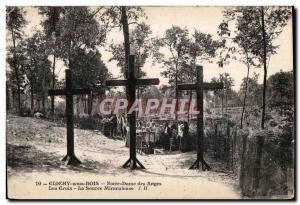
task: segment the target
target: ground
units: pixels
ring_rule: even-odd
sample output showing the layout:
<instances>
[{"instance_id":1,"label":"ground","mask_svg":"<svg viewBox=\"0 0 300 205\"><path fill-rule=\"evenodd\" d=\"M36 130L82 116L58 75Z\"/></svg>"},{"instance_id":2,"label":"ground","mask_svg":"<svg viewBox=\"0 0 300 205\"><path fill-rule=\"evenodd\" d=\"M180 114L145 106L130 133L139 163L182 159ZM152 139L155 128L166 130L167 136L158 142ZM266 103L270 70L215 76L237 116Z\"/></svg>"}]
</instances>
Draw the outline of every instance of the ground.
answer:
<instances>
[{"instance_id":1,"label":"ground","mask_svg":"<svg viewBox=\"0 0 300 205\"><path fill-rule=\"evenodd\" d=\"M195 152L182 153L174 152L170 154L158 155L136 155L146 168L145 170L128 170L121 167L124 162L128 159L129 151L122 140L108 138L102 135L99 131L95 131L75 129L75 147L76 155L83 163L79 166L75 167L66 165L61 160L66 153L66 127L61 127L57 124L46 120L26 117L20 117L9 115L7 117L7 160L8 196L11 198L73 198L140 198L167 199L186 198L207 199L211 198L216 199L239 199L240 195L237 184L237 181L234 175L222 168L222 164L214 162L207 155L207 161L214 168L210 171L189 170L188 168L196 158ZM94 191L80 191L76 189L71 191L65 190L55 190L49 191L50 187L48 185L52 181L67 181L76 182L99 181L105 185L108 181L117 182L139 182L152 183L152 186L148 187L146 191L117 191ZM37 183L40 182L48 186L39 186Z\"/></svg>"}]
</instances>

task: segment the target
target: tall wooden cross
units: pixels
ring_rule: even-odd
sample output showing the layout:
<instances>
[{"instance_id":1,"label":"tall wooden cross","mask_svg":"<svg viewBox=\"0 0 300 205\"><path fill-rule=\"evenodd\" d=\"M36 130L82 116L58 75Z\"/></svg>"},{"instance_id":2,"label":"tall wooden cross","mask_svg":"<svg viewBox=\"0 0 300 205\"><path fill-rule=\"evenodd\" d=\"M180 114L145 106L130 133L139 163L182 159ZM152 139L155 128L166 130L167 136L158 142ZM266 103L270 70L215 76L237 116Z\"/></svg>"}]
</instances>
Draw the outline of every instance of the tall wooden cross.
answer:
<instances>
[{"instance_id":1,"label":"tall wooden cross","mask_svg":"<svg viewBox=\"0 0 300 205\"><path fill-rule=\"evenodd\" d=\"M191 169L199 169L200 167L200 162L202 165L202 169L205 170L209 170L210 166L205 162L203 154L204 153L203 148L204 148L203 144L204 140L204 120L203 115L204 111L203 106L203 92L204 90L208 90L223 89L223 83L207 83L203 82L203 67L201 66L197 66L196 68L197 72L197 76L196 83L194 84L182 84L178 85L178 90L196 90L197 98L197 111L199 111L198 115L197 116L197 158L190 168Z\"/></svg>"},{"instance_id":2,"label":"tall wooden cross","mask_svg":"<svg viewBox=\"0 0 300 205\"><path fill-rule=\"evenodd\" d=\"M127 79L121 80L107 80L106 82L106 86L126 86L127 98L128 102L127 113L133 104L136 98L136 86L151 85L157 85L159 84L159 80L158 78L146 79L137 79L135 76L134 59L135 55L129 55L128 71L128 75ZM125 168L130 167L131 169L142 168L140 169L145 169L141 162L137 159L136 154L136 113L134 110L132 113L128 114L129 127L130 137L130 154L129 158L122 167ZM141 167L137 167L137 163L139 166Z\"/></svg>"},{"instance_id":3,"label":"tall wooden cross","mask_svg":"<svg viewBox=\"0 0 300 205\"><path fill-rule=\"evenodd\" d=\"M61 160L64 161L68 161L67 164L70 165L76 165L81 163L79 159L75 156L74 145L74 127L73 110L74 112L73 105L73 95L91 94L91 90L89 89L73 89L72 86L72 74L70 69L66 69L65 72L65 80L66 86L65 84L65 89L60 89L50 90L48 91L48 95L53 96L62 95L66 96L66 110L67 130L67 155Z\"/></svg>"}]
</instances>

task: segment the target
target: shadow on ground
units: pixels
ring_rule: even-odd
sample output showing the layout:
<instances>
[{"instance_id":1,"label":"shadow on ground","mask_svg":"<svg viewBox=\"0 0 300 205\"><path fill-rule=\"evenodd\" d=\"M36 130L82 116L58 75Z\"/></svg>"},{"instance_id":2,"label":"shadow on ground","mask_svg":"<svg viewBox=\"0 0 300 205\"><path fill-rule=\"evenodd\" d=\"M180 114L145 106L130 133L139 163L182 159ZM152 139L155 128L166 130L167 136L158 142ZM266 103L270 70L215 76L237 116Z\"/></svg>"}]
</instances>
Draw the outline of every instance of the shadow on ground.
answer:
<instances>
[{"instance_id":1,"label":"shadow on ground","mask_svg":"<svg viewBox=\"0 0 300 205\"><path fill-rule=\"evenodd\" d=\"M7 166L17 171L23 171L28 172L39 171L43 172L48 171L46 172L53 171L66 171L71 170L81 172L85 172L96 173L103 169L106 169L109 165L105 163L100 163L96 161L92 160L86 160L88 159L83 160L81 166L66 166L64 162L60 160L64 157L54 152L44 152L35 148L35 147L27 145L27 146L7 144Z\"/></svg>"}]
</instances>

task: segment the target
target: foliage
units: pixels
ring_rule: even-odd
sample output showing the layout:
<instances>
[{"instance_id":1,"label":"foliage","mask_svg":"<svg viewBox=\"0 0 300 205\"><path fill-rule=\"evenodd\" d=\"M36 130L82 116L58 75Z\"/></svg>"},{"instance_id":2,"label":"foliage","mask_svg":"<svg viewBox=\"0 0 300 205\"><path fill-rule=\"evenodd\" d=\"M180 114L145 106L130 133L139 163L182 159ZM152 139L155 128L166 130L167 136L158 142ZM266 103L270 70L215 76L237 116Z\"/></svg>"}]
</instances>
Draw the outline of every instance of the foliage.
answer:
<instances>
[{"instance_id":1,"label":"foliage","mask_svg":"<svg viewBox=\"0 0 300 205\"><path fill-rule=\"evenodd\" d=\"M288 21L291 16L292 12L290 7L237 7L233 9L229 9L225 11L225 16L227 17L227 21L222 24L221 28L225 28L221 33L223 34L229 31L227 27L229 21L237 20L236 29L241 32L240 39L238 37L238 41L242 46L246 44L246 51L250 53L253 57L257 58L258 62L257 66L259 67L263 66L264 71L263 82L262 114L261 123L261 128L264 129L265 120L266 104L267 73L268 61L272 55L276 54L276 50L280 46L274 45L274 41L281 33L283 29L287 24Z\"/></svg>"},{"instance_id":2,"label":"foliage","mask_svg":"<svg viewBox=\"0 0 300 205\"><path fill-rule=\"evenodd\" d=\"M253 76L248 78L248 83L246 88L247 78L243 78L240 86L239 95L241 99L244 97L245 90L247 89L248 103L246 104L254 106L253 105L257 106L260 104L262 96L262 90L261 87L263 86L258 83L259 74L254 73Z\"/></svg>"},{"instance_id":3,"label":"foliage","mask_svg":"<svg viewBox=\"0 0 300 205\"><path fill-rule=\"evenodd\" d=\"M114 6L112 7L108 7L104 13L104 18L108 20L111 29L115 27L123 30L123 36L124 40L123 49L121 49L122 45L113 45L112 44L111 49L114 53L115 51L114 56L112 60L117 60L122 72L123 72L124 77L127 77L127 69L123 69L128 67L128 60L130 52L130 47L131 43L130 36L129 25L134 24L140 25L139 24L139 20L145 17L146 18L144 11L141 7L125 6ZM124 57L122 57L122 52L119 52L123 50ZM143 73L139 72L142 77ZM140 56L138 59L141 60ZM120 48L121 50L119 51Z\"/></svg>"},{"instance_id":4,"label":"foliage","mask_svg":"<svg viewBox=\"0 0 300 205\"><path fill-rule=\"evenodd\" d=\"M22 29L26 24L27 23L24 17L25 13L23 9L19 7L15 7L9 6L6 9L6 24L8 31L10 31L14 39L21 39L23 35L23 31Z\"/></svg>"},{"instance_id":5,"label":"foliage","mask_svg":"<svg viewBox=\"0 0 300 205\"><path fill-rule=\"evenodd\" d=\"M20 65L17 58L18 58L16 52L17 54L16 47L20 40L21 41L23 36L23 32L22 30L24 26L25 26L27 22L26 22L24 17L25 13L23 9L18 7L14 7L8 6L6 9L6 23L8 32L6 33L11 35L12 45L13 46L8 46L8 59L7 57L8 64L11 69L14 71L10 73L9 77L11 77L11 79L16 85L17 96L18 106L18 112L21 112L21 100L22 84L24 81L24 77L23 79L22 73L20 73Z\"/></svg>"},{"instance_id":6,"label":"foliage","mask_svg":"<svg viewBox=\"0 0 300 205\"><path fill-rule=\"evenodd\" d=\"M188 37L188 32L187 28L181 28L178 26L173 26L166 30L164 36L161 38L155 40L154 44L157 48L155 49L154 58L165 67L165 70L161 72L162 76L169 78L169 84L174 85L177 79L180 83L183 79L184 75L180 72L183 68L183 66L188 58L189 45L190 41ZM163 51L159 51L162 47L166 49L167 52Z\"/></svg>"},{"instance_id":7,"label":"foliage","mask_svg":"<svg viewBox=\"0 0 300 205\"><path fill-rule=\"evenodd\" d=\"M294 103L294 87L293 72L285 72L281 71L273 75L268 78L268 91L269 95L268 100L268 104L271 108L278 107L282 109L290 109L293 107Z\"/></svg>"},{"instance_id":8,"label":"foliage","mask_svg":"<svg viewBox=\"0 0 300 205\"><path fill-rule=\"evenodd\" d=\"M62 15L59 21L58 26L60 31L60 35L59 40L61 52L59 53L59 57L61 57L69 67L72 70L72 61L74 60L75 52L79 49L91 50L95 50L96 46L100 46L104 45L106 38L107 29L106 24L99 24L95 18L95 14L89 8L85 7L63 7Z\"/></svg>"},{"instance_id":9,"label":"foliage","mask_svg":"<svg viewBox=\"0 0 300 205\"><path fill-rule=\"evenodd\" d=\"M242 49L252 56L250 59L256 58L260 61L256 64L259 68L263 62L263 48L264 44L263 41L261 17L262 7L253 7L239 7L227 9L224 12L224 20L219 27L221 36L231 36L233 35L229 27L229 23L235 20L235 28L234 32L235 36L232 37L233 41L239 45ZM284 27L291 16L291 12L290 8L286 7L263 7L265 28L264 27L266 36L265 35L266 52L267 58L276 53L278 46L273 44L274 40L280 35ZM250 62L254 64L254 61Z\"/></svg>"},{"instance_id":10,"label":"foliage","mask_svg":"<svg viewBox=\"0 0 300 205\"><path fill-rule=\"evenodd\" d=\"M145 72L141 70L150 54L152 45L151 46L151 41L150 36L152 32L149 25L148 25L144 23L140 23L134 28L129 36L131 49L135 51L135 61L136 77L139 78L145 76ZM113 56L112 57L109 61L117 61L117 65L122 68L121 69L122 73L124 72L125 68L125 55L124 46L121 44L111 44L110 47L110 52L111 50Z\"/></svg>"},{"instance_id":11,"label":"foliage","mask_svg":"<svg viewBox=\"0 0 300 205\"><path fill-rule=\"evenodd\" d=\"M24 55L27 59L27 62L25 66L25 72L27 77L32 85L34 85L36 92L41 96L45 95L45 93L50 84L51 80L51 73L50 68L51 64L49 60L48 59L48 55L49 51L45 43L46 39L41 33L37 32L32 37L27 39L25 43L26 48Z\"/></svg>"},{"instance_id":12,"label":"foliage","mask_svg":"<svg viewBox=\"0 0 300 205\"><path fill-rule=\"evenodd\" d=\"M87 52L85 50L81 49L77 49L75 53L73 75L73 85L74 87L85 88L91 88L91 89L99 87L103 85L105 80L110 77L111 74L109 72L107 68L101 59L101 54L97 51L93 51L91 50Z\"/></svg>"},{"instance_id":13,"label":"foliage","mask_svg":"<svg viewBox=\"0 0 300 205\"><path fill-rule=\"evenodd\" d=\"M105 18L109 21L110 21L110 26L111 28L118 27L120 30L123 26L121 21L122 17L122 7L120 6L111 6L113 7L108 7L104 13ZM130 24L138 24L138 21L142 18L146 17L146 16L143 9L141 7L137 6L126 6L125 9L126 7L127 16L129 21L127 22Z\"/></svg>"}]
</instances>

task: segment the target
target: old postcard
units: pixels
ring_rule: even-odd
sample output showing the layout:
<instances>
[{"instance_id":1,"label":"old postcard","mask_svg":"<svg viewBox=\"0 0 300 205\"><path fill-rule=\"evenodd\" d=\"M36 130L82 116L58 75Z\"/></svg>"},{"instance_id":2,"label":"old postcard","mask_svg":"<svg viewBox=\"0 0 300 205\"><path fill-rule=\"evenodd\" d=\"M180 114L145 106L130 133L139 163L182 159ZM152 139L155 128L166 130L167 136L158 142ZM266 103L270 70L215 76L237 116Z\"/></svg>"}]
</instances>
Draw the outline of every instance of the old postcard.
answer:
<instances>
[{"instance_id":1,"label":"old postcard","mask_svg":"<svg viewBox=\"0 0 300 205\"><path fill-rule=\"evenodd\" d=\"M295 77L293 7L281 6L222 7L216 6L58 6L6 6L6 126L7 198L20 200L31 199L92 199L103 200L132 199L154 200L281 199L294 199L295 193L295 122Z\"/></svg>"}]
</instances>

